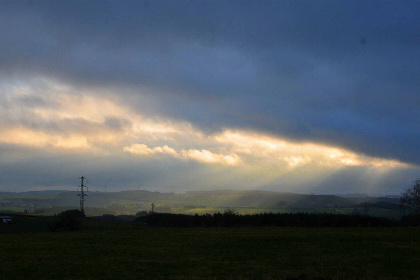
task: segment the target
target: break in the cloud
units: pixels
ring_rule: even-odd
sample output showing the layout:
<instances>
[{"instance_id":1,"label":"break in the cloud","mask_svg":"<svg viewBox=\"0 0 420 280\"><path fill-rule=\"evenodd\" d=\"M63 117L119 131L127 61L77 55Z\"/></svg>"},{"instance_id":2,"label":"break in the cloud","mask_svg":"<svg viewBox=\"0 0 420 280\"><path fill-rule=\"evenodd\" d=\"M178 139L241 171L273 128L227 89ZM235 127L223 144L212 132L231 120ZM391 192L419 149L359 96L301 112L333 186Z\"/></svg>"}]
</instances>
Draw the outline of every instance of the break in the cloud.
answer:
<instances>
[{"instance_id":1,"label":"break in the cloud","mask_svg":"<svg viewBox=\"0 0 420 280\"><path fill-rule=\"evenodd\" d=\"M0 147L2 168L14 176L33 170L43 174L36 162L41 161L57 172L48 162L63 161L70 173L81 172L74 160L84 155L92 156L92 164L85 167L87 173L102 169L118 178L117 170L126 180L124 187L143 179L149 184L182 188L196 184L196 188L265 187L278 190L311 190L310 181L315 186L325 185L325 191L340 178L358 178L360 181L343 180L341 189L390 188L401 189L418 176L420 125L420 105L418 80L420 55L418 30L420 5L416 2L350 1L231 1L125 1L123 5L112 1L54 1L2 1L0 5ZM12 189L30 188L30 182L46 183L34 174L25 184L24 179ZM5 180L1 185L11 185L13 180ZM185 179L184 173L190 174L190 180ZM126 167L124 172L115 165Z\"/></svg>"}]
</instances>

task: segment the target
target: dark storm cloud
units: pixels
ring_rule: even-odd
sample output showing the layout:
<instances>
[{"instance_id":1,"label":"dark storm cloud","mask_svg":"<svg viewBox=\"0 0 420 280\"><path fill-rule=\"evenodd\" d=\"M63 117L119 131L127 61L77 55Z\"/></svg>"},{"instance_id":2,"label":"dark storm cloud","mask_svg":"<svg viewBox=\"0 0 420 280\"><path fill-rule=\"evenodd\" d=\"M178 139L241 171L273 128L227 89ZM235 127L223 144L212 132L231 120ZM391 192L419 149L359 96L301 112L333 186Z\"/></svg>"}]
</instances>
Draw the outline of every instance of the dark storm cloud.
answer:
<instances>
[{"instance_id":1,"label":"dark storm cloud","mask_svg":"<svg viewBox=\"0 0 420 280\"><path fill-rule=\"evenodd\" d=\"M2 1L0 11L0 72L7 76L47 76L80 86L120 88L129 106L153 113L187 120L204 129L219 129L223 127L250 128L281 135L287 138L300 141L315 141L337 145L370 155L398 159L419 164L420 114L419 82L420 40L418 33L420 23L418 2L356 1L154 1L147 2L85 1ZM118 127L118 123L109 120L110 127Z\"/></svg>"}]
</instances>

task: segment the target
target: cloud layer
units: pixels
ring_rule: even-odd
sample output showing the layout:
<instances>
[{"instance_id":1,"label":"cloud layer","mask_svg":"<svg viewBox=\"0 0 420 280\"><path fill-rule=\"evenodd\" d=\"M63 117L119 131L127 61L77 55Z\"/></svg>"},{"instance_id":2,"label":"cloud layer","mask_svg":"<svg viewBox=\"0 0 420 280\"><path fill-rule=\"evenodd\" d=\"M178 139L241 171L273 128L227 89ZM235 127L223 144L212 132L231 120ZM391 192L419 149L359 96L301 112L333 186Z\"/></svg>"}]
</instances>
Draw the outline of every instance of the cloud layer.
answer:
<instances>
[{"instance_id":1,"label":"cloud layer","mask_svg":"<svg viewBox=\"0 0 420 280\"><path fill-rule=\"evenodd\" d=\"M195 173L187 185L197 182L197 188L241 186L245 188L290 188L311 189L307 182L320 186L336 176L365 178L359 182L346 181L344 188L380 187L390 173L397 178L392 184L407 184L418 176L420 127L419 68L420 54L418 33L420 4L376 1L321 1L307 2L285 1L126 1L122 6L113 1L54 1L3 1L0 5L0 145L2 166L14 174L21 174L23 169L39 170L36 165L28 168L22 160L33 154L30 162L64 160L71 171L76 172L75 159L88 155L95 158L95 166L85 167L94 174L112 157L118 165L136 173L140 167L152 174L163 172L161 163L165 162L167 176L149 178L147 184L172 186L181 189L187 184L177 172ZM34 176L13 188L28 188L31 180L44 185L43 180ZM130 178L123 185L128 186L141 177L127 175L123 175ZM209 178L205 185L195 177ZM13 180L4 180L3 185L11 184Z\"/></svg>"}]
</instances>

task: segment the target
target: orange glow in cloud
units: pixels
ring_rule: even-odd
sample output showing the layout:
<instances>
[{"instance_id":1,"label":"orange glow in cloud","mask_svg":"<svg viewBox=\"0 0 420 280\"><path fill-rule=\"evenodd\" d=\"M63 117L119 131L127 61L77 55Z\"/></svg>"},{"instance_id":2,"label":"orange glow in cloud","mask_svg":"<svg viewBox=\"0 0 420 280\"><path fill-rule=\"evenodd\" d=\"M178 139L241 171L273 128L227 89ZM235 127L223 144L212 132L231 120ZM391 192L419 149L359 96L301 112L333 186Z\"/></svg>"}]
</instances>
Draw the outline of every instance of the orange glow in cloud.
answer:
<instances>
[{"instance_id":1,"label":"orange glow in cloud","mask_svg":"<svg viewBox=\"0 0 420 280\"><path fill-rule=\"evenodd\" d=\"M189 159L204 163L218 163L228 165L233 165L237 164L239 160L239 156L235 154L226 154L228 155L213 153L208 150L203 149L201 150L193 149L177 151L167 146L150 148L144 144L132 144L132 145L123 149L126 152L142 156L149 156L159 154L164 154L169 155L176 158L185 159Z\"/></svg>"},{"instance_id":2,"label":"orange glow in cloud","mask_svg":"<svg viewBox=\"0 0 420 280\"><path fill-rule=\"evenodd\" d=\"M364 155L358 154L342 149L315 143L295 143L278 138L261 134L243 131L235 131L227 130L219 135L215 136L215 140L221 144L229 146L232 151L241 154L247 154L263 158L275 158L279 160L284 160L290 168L293 168L308 164L314 164L323 165L327 167L354 166L364 166L394 168L403 168L408 167L408 164L394 160L390 160L371 157Z\"/></svg>"},{"instance_id":3,"label":"orange glow in cloud","mask_svg":"<svg viewBox=\"0 0 420 280\"><path fill-rule=\"evenodd\" d=\"M90 146L85 137L76 135L62 136L64 135L50 135L42 132L36 131L32 131L27 129L21 128L14 128L12 129L5 129L0 132L0 142L5 143L38 148L47 147L66 149L78 149L82 148L84 149L92 147Z\"/></svg>"},{"instance_id":4,"label":"orange glow in cloud","mask_svg":"<svg viewBox=\"0 0 420 280\"><path fill-rule=\"evenodd\" d=\"M75 93L73 89L47 80L48 88L39 92L29 87L16 87L8 93L8 98L31 96L41 96L53 102L54 106L34 106L23 109L17 106L8 111L13 120L33 120L37 125L29 126L19 125L14 127L0 120L0 142L44 149L81 149L94 150L99 147L103 151L107 150L112 153L124 152L149 158L159 155L211 164L219 164L250 168L275 167L279 172L311 166L315 170L359 166L378 168L405 168L410 166L400 161L377 158L355 153L345 149L314 143L297 143L280 138L250 131L227 129L217 134L207 134L186 122L148 118L121 105L116 101L98 96L88 91ZM42 127L58 127L53 130Z\"/></svg>"}]
</instances>

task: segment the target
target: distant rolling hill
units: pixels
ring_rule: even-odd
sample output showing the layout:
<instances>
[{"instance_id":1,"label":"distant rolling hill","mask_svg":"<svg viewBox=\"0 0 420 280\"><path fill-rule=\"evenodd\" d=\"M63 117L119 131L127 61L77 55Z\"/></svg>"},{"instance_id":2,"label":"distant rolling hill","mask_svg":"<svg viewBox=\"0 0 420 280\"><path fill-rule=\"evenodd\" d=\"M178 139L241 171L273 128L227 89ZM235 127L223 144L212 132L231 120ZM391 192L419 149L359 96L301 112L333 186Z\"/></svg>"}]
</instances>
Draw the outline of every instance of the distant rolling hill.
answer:
<instances>
[{"instance_id":1,"label":"distant rolling hill","mask_svg":"<svg viewBox=\"0 0 420 280\"><path fill-rule=\"evenodd\" d=\"M399 198L361 196L357 197L344 197L333 195L315 195L249 190L245 191L237 190L191 191L179 194L171 193L154 192L145 190L133 190L117 192L89 192L86 201L86 207L102 209L102 213L106 213L107 209L113 213L135 213L141 210L149 210L152 202L157 205L156 211L179 211L177 209L209 209L215 209L234 208L271 209L275 211L279 209L287 210L294 209L305 211L328 209L343 208L361 208L365 207L387 209L398 209ZM17 209L63 208L67 207L74 208L79 208L79 198L76 191L37 191L17 193L0 193L0 209L12 208ZM121 208L125 211L116 211Z\"/></svg>"}]
</instances>

